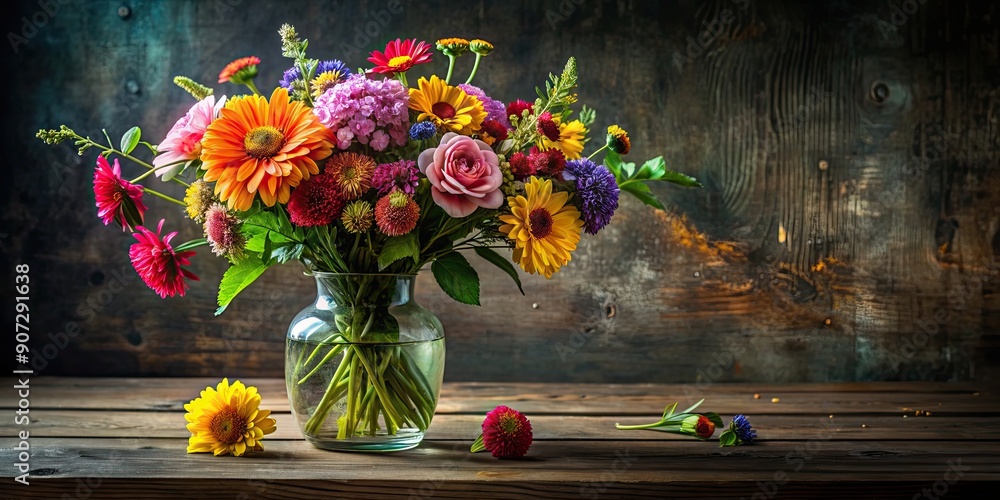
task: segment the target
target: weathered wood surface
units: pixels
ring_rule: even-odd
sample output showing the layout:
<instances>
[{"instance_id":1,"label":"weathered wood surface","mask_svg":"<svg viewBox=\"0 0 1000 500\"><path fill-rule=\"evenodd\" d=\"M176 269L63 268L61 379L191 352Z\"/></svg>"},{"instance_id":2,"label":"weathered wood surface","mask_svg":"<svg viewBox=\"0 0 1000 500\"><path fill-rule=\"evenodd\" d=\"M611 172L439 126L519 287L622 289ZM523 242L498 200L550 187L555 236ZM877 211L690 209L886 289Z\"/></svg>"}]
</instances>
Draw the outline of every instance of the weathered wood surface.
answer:
<instances>
[{"instance_id":1,"label":"weathered wood surface","mask_svg":"<svg viewBox=\"0 0 1000 500\"><path fill-rule=\"evenodd\" d=\"M4 32L25 33L27 42L0 52L11 60L1 137L8 160L0 184L0 278L8 282L13 263L32 264L34 346L37 369L50 374L127 375L281 376L284 329L292 316L311 299L312 287L293 267L273 270L218 319L212 316L215 285L226 264L199 254L193 268L203 279L185 300L162 301L144 288L127 261L128 237L98 224L91 206L92 155L80 159L68 148L49 150L32 137L36 129L65 123L96 135L105 126L114 137L136 123L156 142L191 103L169 80L180 73L208 83L230 59L253 53L263 58L259 82L275 83L285 66L274 31L281 22L295 23L316 57L340 57L356 67L389 37L485 36L497 45L477 83L504 100L525 96L572 53L580 60L582 101L595 104L599 126L618 121L632 133L636 160L664 154L671 165L705 180L705 190L655 187L671 210L657 215L628 199L609 228L582 244L570 266L551 280L524 277L527 296L519 296L505 275L482 265L483 308L455 305L425 276L418 285L420 302L440 315L448 336L447 380L637 382L904 380L996 380L1000 347L1000 303L994 258L1000 254L1000 153L997 114L1000 99L998 18L992 2L927 0L908 13L883 1L811 2L748 0L653 2L625 0L430 2L399 1L400 13L388 13L390 0L276 3L257 0L131 1L123 18L118 1L64 2L49 20L35 1L21 1L3 20ZM183 238L199 236L176 209L152 199L152 218L166 217ZM374 38L359 35L376 12L385 21ZM81 332L63 344L60 335L70 324ZM48 19L28 33L21 21Z\"/></svg>"},{"instance_id":2,"label":"weathered wood surface","mask_svg":"<svg viewBox=\"0 0 1000 500\"><path fill-rule=\"evenodd\" d=\"M13 498L58 498L84 484L92 498L161 498L168 495L282 499L323 496L341 498L531 498L747 498L759 493L768 498L844 498L861 494L866 498L912 498L941 480L955 497L965 497L1000 485L996 392L987 386L915 383L760 385L759 392L828 401L821 409L833 415L785 413L781 402L760 413L747 401L741 411L725 405L726 396L745 394L747 386L720 384L707 391L705 409L749 413L761 439L757 445L734 448L652 432L616 431L613 422L654 420L670 397L664 396L654 405L634 397L628 386L556 384L546 390L536 384L446 384L438 412L424 443L414 450L386 455L332 453L313 448L303 440L287 409L277 412L278 430L265 440L266 452L237 459L187 454L182 409L121 406L143 401L181 400L198 391L204 379L117 379L121 394L146 395L120 401L110 389L116 379L39 378L31 386L32 485L3 487ZM526 459L503 461L466 451L481 425L482 413L470 414L460 409L480 407L477 394L494 394L523 411L535 400L550 402L529 412L536 439ZM944 398L963 395L980 403L959 415L918 416L899 407L859 408L842 398L845 394L863 401L867 396L912 397L916 407L931 407ZM281 386L280 379L253 380L272 409ZM0 425L0 453L9 454L18 428L3 420ZM572 402L590 399L603 403L608 412L582 417ZM669 393L670 386L643 386L636 389ZM15 402L5 393L0 409L9 411ZM13 475L4 467L5 482Z\"/></svg>"}]
</instances>

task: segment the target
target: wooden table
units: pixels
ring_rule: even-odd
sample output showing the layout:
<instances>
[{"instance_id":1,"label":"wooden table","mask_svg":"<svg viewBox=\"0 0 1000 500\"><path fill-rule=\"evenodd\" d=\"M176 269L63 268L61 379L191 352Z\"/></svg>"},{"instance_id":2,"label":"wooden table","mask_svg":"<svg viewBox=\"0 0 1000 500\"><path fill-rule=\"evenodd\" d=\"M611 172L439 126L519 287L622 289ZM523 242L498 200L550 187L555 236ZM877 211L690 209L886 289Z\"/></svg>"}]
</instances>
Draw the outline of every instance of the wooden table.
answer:
<instances>
[{"instance_id":1,"label":"wooden table","mask_svg":"<svg viewBox=\"0 0 1000 500\"><path fill-rule=\"evenodd\" d=\"M275 411L279 429L265 440L265 453L239 458L184 453L187 440L182 405L215 381L210 379L50 378L30 380L30 486L15 483L12 463L20 429L12 417L19 402L7 383L0 405L7 414L1 421L5 497L18 498L197 498L520 498L524 497L577 498L666 497L757 498L849 497L870 498L961 498L1000 486L1000 401L995 390L968 384L928 383L860 383L789 385L622 385L446 383L436 417L423 444L414 450L384 455L334 453L315 449L303 440L288 410L283 381L276 379L244 379L263 393L262 407ZM655 421L668 401L684 404L706 396L702 410L718 411L727 422L735 412L749 415L761 439L754 445L720 449L719 444L647 431L617 431L613 424ZM478 433L484 412L505 403L528 414L536 439L525 460L495 460L488 453L470 454L467 449Z\"/></svg>"}]
</instances>

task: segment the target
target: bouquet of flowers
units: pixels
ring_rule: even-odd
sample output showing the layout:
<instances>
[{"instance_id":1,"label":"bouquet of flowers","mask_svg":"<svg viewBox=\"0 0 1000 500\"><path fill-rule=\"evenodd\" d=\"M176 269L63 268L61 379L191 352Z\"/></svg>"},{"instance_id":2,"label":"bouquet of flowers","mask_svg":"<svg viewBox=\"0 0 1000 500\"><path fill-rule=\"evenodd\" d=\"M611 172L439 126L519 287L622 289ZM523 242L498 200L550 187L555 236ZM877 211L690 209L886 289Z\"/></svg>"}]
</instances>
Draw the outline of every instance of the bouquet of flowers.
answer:
<instances>
[{"instance_id":1,"label":"bouquet of flowers","mask_svg":"<svg viewBox=\"0 0 1000 500\"><path fill-rule=\"evenodd\" d=\"M559 74L551 74L532 100L499 101L471 83L493 47L488 41L445 38L433 45L415 40L395 40L369 56L370 68L353 70L339 59L319 60L306 57L307 44L289 24L279 30L284 55L293 62L269 96L257 89L258 57L243 57L224 67L217 82L245 86L250 93L217 97L212 89L182 76L174 81L198 100L157 145L143 141L138 127L128 130L117 144L85 137L65 126L37 134L49 144L73 140L81 154L92 148L100 150L93 182L99 218L133 234L130 260L145 283L162 297L182 296L196 277L188 267L200 245L232 263L219 284L217 315L270 266L298 260L313 274L327 273L336 283L336 328L309 353L297 356L290 380L306 380L319 363L336 355L341 362L305 428L319 428L335 400L347 399L347 412L341 418L337 437L346 438L384 422L390 434L405 426L425 430L436 403L436 390L403 351L368 351L363 344L399 341L399 325L387 311L394 286L380 276L411 275L428 266L440 286L453 300L479 305L479 278L463 252L467 250L504 271L521 287L517 269L496 249L512 249L513 261L526 272L550 277L570 261L583 233L596 234L612 220L622 190L657 208L664 208L647 185L654 180L699 187L697 180L667 169L662 156L637 166L621 159L630 152L630 136L616 124L595 135L596 110L585 105L576 110L577 62L571 58ZM147 221L147 194L181 206L187 218L203 227L205 237L174 245L175 231L164 234L165 220ZM448 59L447 74L413 75L430 65L434 47ZM470 55L476 58L470 75L460 84L454 80L456 58ZM182 200L148 186L153 179L185 186ZM122 175L121 158L146 170L130 180ZM584 153L594 135L600 137L600 147Z\"/></svg>"}]
</instances>

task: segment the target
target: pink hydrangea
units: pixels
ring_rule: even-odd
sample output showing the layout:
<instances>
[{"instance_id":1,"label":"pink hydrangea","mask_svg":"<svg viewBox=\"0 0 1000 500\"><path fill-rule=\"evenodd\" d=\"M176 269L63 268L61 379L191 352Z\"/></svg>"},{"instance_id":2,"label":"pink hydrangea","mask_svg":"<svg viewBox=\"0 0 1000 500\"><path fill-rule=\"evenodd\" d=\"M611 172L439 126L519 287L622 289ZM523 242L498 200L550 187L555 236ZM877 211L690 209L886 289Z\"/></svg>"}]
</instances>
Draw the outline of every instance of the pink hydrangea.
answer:
<instances>
[{"instance_id":1,"label":"pink hydrangea","mask_svg":"<svg viewBox=\"0 0 1000 500\"><path fill-rule=\"evenodd\" d=\"M432 198L450 217L461 218L470 215L479 207L490 209L500 208L504 198L500 189L503 179L498 157L488 145L481 141L449 132L444 135L438 147L425 150L418 156L418 166L430 181Z\"/></svg>"},{"instance_id":2,"label":"pink hydrangea","mask_svg":"<svg viewBox=\"0 0 1000 500\"><path fill-rule=\"evenodd\" d=\"M409 126L409 95L407 89L399 81L387 79L379 80L369 79L364 75L354 75L324 92L314 103L313 111L321 123L333 131L336 135L338 148L347 149L354 140L367 145L378 152L387 149L390 145L401 146L406 143Z\"/></svg>"},{"instance_id":3,"label":"pink hydrangea","mask_svg":"<svg viewBox=\"0 0 1000 500\"><path fill-rule=\"evenodd\" d=\"M197 103L179 120L172 127L165 138L157 147L158 154L153 160L153 164L156 168L155 174L165 181L169 180L182 171L190 162L199 158L201 153L201 141L209 124L218 116L226 101L225 95L217 103L214 96L210 95Z\"/></svg>"}]
</instances>

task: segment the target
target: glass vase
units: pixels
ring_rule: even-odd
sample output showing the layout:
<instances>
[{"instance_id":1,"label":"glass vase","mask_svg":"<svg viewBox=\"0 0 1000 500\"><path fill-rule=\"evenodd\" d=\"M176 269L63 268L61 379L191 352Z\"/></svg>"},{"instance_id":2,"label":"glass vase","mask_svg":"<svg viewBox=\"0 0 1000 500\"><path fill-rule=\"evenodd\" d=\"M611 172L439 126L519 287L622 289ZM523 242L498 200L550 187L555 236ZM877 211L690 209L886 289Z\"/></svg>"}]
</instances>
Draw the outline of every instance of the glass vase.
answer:
<instances>
[{"instance_id":1,"label":"glass vase","mask_svg":"<svg viewBox=\"0 0 1000 500\"><path fill-rule=\"evenodd\" d=\"M315 302L301 311L289 326L286 343L286 384L291 410L306 439L316 447L329 450L387 452L413 448L420 443L434 415L442 383L445 355L444 330L436 316L413 301L415 275L316 273L317 295Z\"/></svg>"}]
</instances>

